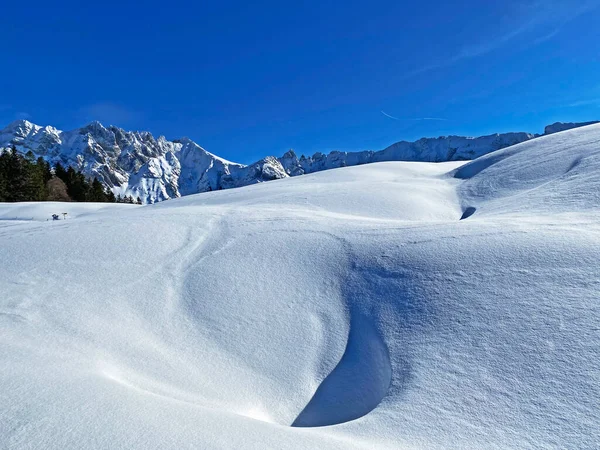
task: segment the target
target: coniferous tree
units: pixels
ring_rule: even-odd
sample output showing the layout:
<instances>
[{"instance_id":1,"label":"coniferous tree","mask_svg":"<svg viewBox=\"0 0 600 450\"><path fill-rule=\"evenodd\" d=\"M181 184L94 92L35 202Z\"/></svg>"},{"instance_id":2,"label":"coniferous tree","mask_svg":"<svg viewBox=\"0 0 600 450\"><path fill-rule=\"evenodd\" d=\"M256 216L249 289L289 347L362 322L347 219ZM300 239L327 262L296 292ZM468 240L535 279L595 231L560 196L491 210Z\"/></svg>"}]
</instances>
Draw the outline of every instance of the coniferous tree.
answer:
<instances>
[{"instance_id":1,"label":"coniferous tree","mask_svg":"<svg viewBox=\"0 0 600 450\"><path fill-rule=\"evenodd\" d=\"M44 183L48 183L52 178L53 177L50 164L41 157L38 157L37 162L37 164L41 171L43 175Z\"/></svg>"},{"instance_id":2,"label":"coniferous tree","mask_svg":"<svg viewBox=\"0 0 600 450\"><path fill-rule=\"evenodd\" d=\"M107 201L108 202L114 203L118 201L117 200L113 192L108 188L107 187L105 192Z\"/></svg>"},{"instance_id":3,"label":"coniferous tree","mask_svg":"<svg viewBox=\"0 0 600 450\"><path fill-rule=\"evenodd\" d=\"M14 145L8 153L8 157L6 163L6 187L7 191L6 196L6 201L10 202L27 201L27 177L22 157L18 153Z\"/></svg>"},{"instance_id":4,"label":"coniferous tree","mask_svg":"<svg viewBox=\"0 0 600 450\"><path fill-rule=\"evenodd\" d=\"M8 160L9 156L8 151L4 151L0 153L0 202L4 202L7 201L8 189L8 181L7 177L8 169Z\"/></svg>"},{"instance_id":5,"label":"coniferous tree","mask_svg":"<svg viewBox=\"0 0 600 450\"><path fill-rule=\"evenodd\" d=\"M107 197L104 188L97 178L94 178L88 190L87 200L93 202L107 202Z\"/></svg>"},{"instance_id":6,"label":"coniferous tree","mask_svg":"<svg viewBox=\"0 0 600 450\"><path fill-rule=\"evenodd\" d=\"M29 152L24 159L22 159L23 168L26 177L25 192L25 196L28 201L46 201L48 194L45 179L45 170L46 166L43 160L34 162L34 157L33 153Z\"/></svg>"},{"instance_id":7,"label":"coniferous tree","mask_svg":"<svg viewBox=\"0 0 600 450\"><path fill-rule=\"evenodd\" d=\"M68 180L67 175L66 169L64 169L63 165L59 162L57 163L56 163L54 172L55 176L59 178L66 184Z\"/></svg>"},{"instance_id":8,"label":"coniferous tree","mask_svg":"<svg viewBox=\"0 0 600 450\"><path fill-rule=\"evenodd\" d=\"M79 201L112 202L118 201L109 189L105 189L101 182L95 178L90 180L86 179L82 172L70 166L66 168L61 164L57 163L53 174L49 163L41 157L35 158L34 152L29 151L24 155L18 153L14 145L11 149L0 152L0 201L14 202L23 201L44 201L48 200L59 201ZM128 199L134 202L130 195Z\"/></svg>"},{"instance_id":9,"label":"coniferous tree","mask_svg":"<svg viewBox=\"0 0 600 450\"><path fill-rule=\"evenodd\" d=\"M84 176L80 171L77 171L72 167L70 165L66 172L66 178L65 182L69 196L75 201L80 202L86 201L89 195L90 187L86 180Z\"/></svg>"}]
</instances>

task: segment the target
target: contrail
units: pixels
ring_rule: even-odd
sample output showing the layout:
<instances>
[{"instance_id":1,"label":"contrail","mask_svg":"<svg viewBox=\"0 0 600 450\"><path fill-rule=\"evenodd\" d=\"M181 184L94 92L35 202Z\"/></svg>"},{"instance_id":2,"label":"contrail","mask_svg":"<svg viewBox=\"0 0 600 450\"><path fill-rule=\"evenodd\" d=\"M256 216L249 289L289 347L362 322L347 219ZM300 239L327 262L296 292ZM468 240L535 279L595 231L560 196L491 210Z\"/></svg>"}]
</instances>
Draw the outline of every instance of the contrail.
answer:
<instances>
[{"instance_id":1,"label":"contrail","mask_svg":"<svg viewBox=\"0 0 600 450\"><path fill-rule=\"evenodd\" d=\"M449 120L444 118L430 117L416 118L408 119L404 119L398 118L389 114L382 110L379 112L385 116L394 120L402 121L403 120L424 121L447 121Z\"/></svg>"},{"instance_id":2,"label":"contrail","mask_svg":"<svg viewBox=\"0 0 600 450\"><path fill-rule=\"evenodd\" d=\"M395 120L402 120L398 118L390 115L383 111L383 110L379 111L385 116Z\"/></svg>"}]
</instances>

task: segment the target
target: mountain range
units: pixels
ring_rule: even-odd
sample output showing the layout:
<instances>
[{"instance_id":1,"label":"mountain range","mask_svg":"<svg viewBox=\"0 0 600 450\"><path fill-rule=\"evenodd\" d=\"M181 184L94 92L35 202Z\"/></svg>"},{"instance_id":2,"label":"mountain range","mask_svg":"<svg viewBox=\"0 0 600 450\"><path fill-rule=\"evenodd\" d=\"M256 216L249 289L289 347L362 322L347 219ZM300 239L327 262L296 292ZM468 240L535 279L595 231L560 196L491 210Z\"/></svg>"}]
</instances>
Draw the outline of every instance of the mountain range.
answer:
<instances>
[{"instance_id":1,"label":"mountain range","mask_svg":"<svg viewBox=\"0 0 600 450\"><path fill-rule=\"evenodd\" d=\"M470 160L491 152L539 137L541 135L522 132L512 132L478 137L446 136L435 138L423 138L414 142L400 141L380 151L343 152L338 150L327 154L318 152L311 156L298 156L292 149L280 157L269 156L249 165L234 163L210 153L189 138L167 140L163 135L156 138L149 132L127 131L115 126L106 127L96 120L78 129L62 131L50 126L40 126L25 120L17 120L0 131L0 150L14 146L22 153L32 152L36 157L41 156L52 164L59 163L72 166L90 177L95 177L116 194L140 197L145 204L197 193L232 188L335 168L385 161L411 161L434 162ZM544 135L595 123L558 123L545 127Z\"/></svg>"}]
</instances>

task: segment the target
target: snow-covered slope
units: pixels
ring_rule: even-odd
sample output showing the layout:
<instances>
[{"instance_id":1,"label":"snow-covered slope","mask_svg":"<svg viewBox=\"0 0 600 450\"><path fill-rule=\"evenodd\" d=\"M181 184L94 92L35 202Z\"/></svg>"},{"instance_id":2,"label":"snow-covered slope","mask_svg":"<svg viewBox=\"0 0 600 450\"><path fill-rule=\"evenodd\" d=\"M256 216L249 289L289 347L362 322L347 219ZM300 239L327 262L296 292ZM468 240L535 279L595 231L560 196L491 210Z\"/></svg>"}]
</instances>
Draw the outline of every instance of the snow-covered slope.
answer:
<instances>
[{"instance_id":1,"label":"snow-covered slope","mask_svg":"<svg viewBox=\"0 0 600 450\"><path fill-rule=\"evenodd\" d=\"M0 203L0 221L14 221L14 224L29 221L45 221L52 220L52 214L59 215L60 220L69 220L82 217L89 215L97 215L103 212L110 214L120 211L129 211L139 207L138 205L130 204L87 203L41 202L20 202L10 204L4 203ZM67 215L63 215L66 211Z\"/></svg>"},{"instance_id":2,"label":"snow-covered slope","mask_svg":"<svg viewBox=\"0 0 600 450\"><path fill-rule=\"evenodd\" d=\"M519 214L524 212L540 214L560 213L568 206L570 210L582 212L591 209L596 210L600 204L600 177L597 172L600 165L600 123L585 128L561 132L555 135L542 137L537 140L524 143L486 155L456 170L455 177L466 180L461 184L460 190L463 203L477 208L480 213L506 215L510 213Z\"/></svg>"},{"instance_id":3,"label":"snow-covered slope","mask_svg":"<svg viewBox=\"0 0 600 450\"><path fill-rule=\"evenodd\" d=\"M381 151L315 153L312 157L297 157L293 150L278 158L270 156L248 166L233 163L210 153L188 138L170 141L162 136L156 139L148 132L129 132L113 126L106 128L98 122L93 122L82 128L65 132L49 126L41 127L21 119L0 130L0 151L13 145L23 152L31 151L36 156L42 156L54 164L58 162L76 167L91 177L96 177L116 194L140 197L145 204L195 193L238 187L335 168L385 161L428 161L432 162L468 160L505 147L532 139L537 136L526 133L508 133L472 138L453 136L421 139L415 142L399 142ZM573 123L565 124L558 123L546 128L548 133L581 126Z\"/></svg>"},{"instance_id":4,"label":"snow-covered slope","mask_svg":"<svg viewBox=\"0 0 600 450\"><path fill-rule=\"evenodd\" d=\"M600 440L600 269L600 206L597 187L600 182L600 125L556 134L493 153L461 167L461 163L387 162L339 169L237 189L201 194L148 206L102 205L104 210L57 222L29 220L0 220L0 419L0 448L287 449L414 448L595 448ZM0 217L15 218L19 204L1 204ZM43 204L40 208L75 208L79 205ZM469 206L475 212L460 221Z\"/></svg>"}]
</instances>

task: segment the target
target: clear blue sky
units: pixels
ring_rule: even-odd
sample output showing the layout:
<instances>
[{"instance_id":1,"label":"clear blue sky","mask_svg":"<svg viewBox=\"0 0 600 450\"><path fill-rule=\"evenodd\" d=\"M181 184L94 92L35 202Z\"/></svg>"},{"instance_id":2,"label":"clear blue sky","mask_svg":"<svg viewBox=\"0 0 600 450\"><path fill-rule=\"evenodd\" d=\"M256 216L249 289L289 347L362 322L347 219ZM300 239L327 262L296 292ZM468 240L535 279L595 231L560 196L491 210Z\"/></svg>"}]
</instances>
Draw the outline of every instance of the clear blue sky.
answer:
<instances>
[{"instance_id":1,"label":"clear blue sky","mask_svg":"<svg viewBox=\"0 0 600 450\"><path fill-rule=\"evenodd\" d=\"M73 129L95 119L129 129L148 131L171 138L189 136L212 153L244 163L293 148L299 153L310 154L316 151L379 149L399 140L450 134L477 135L499 131L541 131L545 123L600 119L600 0L496 1L465 0L461 2L435 1L273 1L127 2L6 2L2 8L2 70L0 74L0 126L22 117L39 124Z\"/></svg>"}]
</instances>

